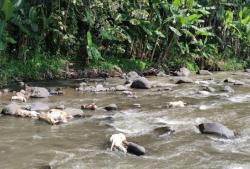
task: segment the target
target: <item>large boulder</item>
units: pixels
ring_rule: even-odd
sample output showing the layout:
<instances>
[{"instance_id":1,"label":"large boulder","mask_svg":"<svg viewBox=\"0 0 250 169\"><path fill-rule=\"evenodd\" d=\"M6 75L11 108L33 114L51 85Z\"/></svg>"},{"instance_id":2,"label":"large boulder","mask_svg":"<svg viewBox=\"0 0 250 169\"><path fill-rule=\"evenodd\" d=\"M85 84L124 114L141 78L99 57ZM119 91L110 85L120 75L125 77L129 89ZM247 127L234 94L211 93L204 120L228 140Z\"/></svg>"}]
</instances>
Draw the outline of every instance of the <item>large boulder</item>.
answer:
<instances>
[{"instance_id":1,"label":"large boulder","mask_svg":"<svg viewBox=\"0 0 250 169\"><path fill-rule=\"evenodd\" d=\"M147 89L151 88L150 82L145 78L143 77L141 77L136 79L132 82L131 87L131 88L142 89Z\"/></svg>"},{"instance_id":2,"label":"large boulder","mask_svg":"<svg viewBox=\"0 0 250 169\"><path fill-rule=\"evenodd\" d=\"M219 123L213 122L211 123L203 123L198 126L199 129L202 134L209 134L214 135L225 138L234 138L235 136L234 132L233 131L229 129L225 126Z\"/></svg>"},{"instance_id":3,"label":"large boulder","mask_svg":"<svg viewBox=\"0 0 250 169\"><path fill-rule=\"evenodd\" d=\"M49 96L50 95L49 91L45 88L41 87L30 87L29 90L31 94L31 97L36 98L45 98Z\"/></svg>"},{"instance_id":4,"label":"large boulder","mask_svg":"<svg viewBox=\"0 0 250 169\"><path fill-rule=\"evenodd\" d=\"M16 115L21 109L21 107L15 103L12 103L6 106L2 109L1 113L5 115Z\"/></svg>"},{"instance_id":5,"label":"large boulder","mask_svg":"<svg viewBox=\"0 0 250 169\"><path fill-rule=\"evenodd\" d=\"M143 155L147 152L146 151L144 147L132 142L127 142L127 152L131 154L133 154L139 156Z\"/></svg>"}]
</instances>

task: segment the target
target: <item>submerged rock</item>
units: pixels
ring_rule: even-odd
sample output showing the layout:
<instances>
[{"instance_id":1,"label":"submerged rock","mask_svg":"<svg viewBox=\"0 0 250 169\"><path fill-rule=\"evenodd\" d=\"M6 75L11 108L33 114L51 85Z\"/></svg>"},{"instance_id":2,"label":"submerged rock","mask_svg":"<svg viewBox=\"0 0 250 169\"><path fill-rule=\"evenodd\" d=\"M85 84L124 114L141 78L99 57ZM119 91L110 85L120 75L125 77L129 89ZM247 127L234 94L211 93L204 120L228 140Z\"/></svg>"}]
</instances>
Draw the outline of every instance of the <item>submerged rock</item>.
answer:
<instances>
[{"instance_id":1,"label":"submerged rock","mask_svg":"<svg viewBox=\"0 0 250 169\"><path fill-rule=\"evenodd\" d=\"M213 123L203 123L198 126L199 129L202 134L208 134L215 135L220 137L229 138L234 138L235 136L235 135L233 131L229 129L225 126L219 123L211 122Z\"/></svg>"},{"instance_id":2,"label":"submerged rock","mask_svg":"<svg viewBox=\"0 0 250 169\"><path fill-rule=\"evenodd\" d=\"M49 106L47 104L40 102L37 102L33 103L29 105L25 106L26 111L27 110L34 111L45 111L49 110Z\"/></svg>"},{"instance_id":3,"label":"submerged rock","mask_svg":"<svg viewBox=\"0 0 250 169\"><path fill-rule=\"evenodd\" d=\"M154 134L158 135L171 134L175 132L175 130L173 130L169 127L167 126L163 126L165 127L159 127L154 129L153 132Z\"/></svg>"},{"instance_id":4,"label":"submerged rock","mask_svg":"<svg viewBox=\"0 0 250 169\"><path fill-rule=\"evenodd\" d=\"M115 104L111 104L103 108L106 110L109 111L114 111L118 109L117 105Z\"/></svg>"},{"instance_id":5,"label":"submerged rock","mask_svg":"<svg viewBox=\"0 0 250 169\"><path fill-rule=\"evenodd\" d=\"M63 110L65 111L63 112L66 112L67 116L72 117L83 117L84 116L84 112L80 109L72 108L67 108Z\"/></svg>"},{"instance_id":6,"label":"submerged rock","mask_svg":"<svg viewBox=\"0 0 250 169\"><path fill-rule=\"evenodd\" d=\"M150 82L145 78L143 77L141 77L136 79L132 82L131 87L131 88L142 89L147 89L151 88Z\"/></svg>"},{"instance_id":7,"label":"submerged rock","mask_svg":"<svg viewBox=\"0 0 250 169\"><path fill-rule=\"evenodd\" d=\"M193 83L193 80L187 77L181 77L177 79L176 80L176 84L189 83Z\"/></svg>"}]
</instances>

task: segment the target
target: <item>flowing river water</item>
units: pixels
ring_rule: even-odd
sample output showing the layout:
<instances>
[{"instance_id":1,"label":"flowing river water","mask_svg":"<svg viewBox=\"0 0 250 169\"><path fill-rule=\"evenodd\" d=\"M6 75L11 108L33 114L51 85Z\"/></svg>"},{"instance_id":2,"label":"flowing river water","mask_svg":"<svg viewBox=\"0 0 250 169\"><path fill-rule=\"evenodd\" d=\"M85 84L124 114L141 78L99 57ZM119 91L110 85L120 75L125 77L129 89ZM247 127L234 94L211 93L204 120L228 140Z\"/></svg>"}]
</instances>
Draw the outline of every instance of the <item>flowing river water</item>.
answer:
<instances>
[{"instance_id":1,"label":"flowing river water","mask_svg":"<svg viewBox=\"0 0 250 169\"><path fill-rule=\"evenodd\" d=\"M57 169L95 169L99 168L108 169L126 169L130 168L145 169L159 169L163 168L176 169L208 169L250 169L250 75L242 72L220 72L213 75L214 80L207 80L209 76L201 76L197 75L192 77L196 83L190 84L173 85L172 77L148 77L150 81L166 86L168 83L172 90L160 90L165 87L158 87L146 90L133 90L139 98L129 98L117 92L106 92L96 93L75 91L74 87L81 82L77 80L29 83L34 86L63 87L65 94L61 96L53 96L43 99L29 99L27 103L40 102L46 103L52 108L58 105L65 105L65 107L79 108L83 104L95 102L98 107L103 107L112 103L117 104L119 110L114 112L108 112L102 109L98 109L94 111L85 111L87 117L78 119L66 124L51 126L44 122L26 118L20 118L5 116L0 116L0 169L25 169L34 168L43 169L51 167ZM111 135L120 132L124 133L128 140L138 143L146 148L146 155L142 156L126 155L110 151L105 144ZM196 127L200 122L216 121L223 124L239 134L235 139L226 139L200 134ZM245 82L244 86L232 86L234 93L228 93L220 90L226 84L222 81L228 76ZM175 130L174 134L157 135L154 131L156 127L168 126ZM167 108L166 103L170 101L177 101L181 100L187 103L186 108ZM198 93L203 83L215 88L216 92L206 95ZM114 78L105 80L104 85L109 87L124 83L124 79ZM9 104L12 93L0 95L0 109ZM141 108L135 108L134 103L141 104Z\"/></svg>"}]
</instances>

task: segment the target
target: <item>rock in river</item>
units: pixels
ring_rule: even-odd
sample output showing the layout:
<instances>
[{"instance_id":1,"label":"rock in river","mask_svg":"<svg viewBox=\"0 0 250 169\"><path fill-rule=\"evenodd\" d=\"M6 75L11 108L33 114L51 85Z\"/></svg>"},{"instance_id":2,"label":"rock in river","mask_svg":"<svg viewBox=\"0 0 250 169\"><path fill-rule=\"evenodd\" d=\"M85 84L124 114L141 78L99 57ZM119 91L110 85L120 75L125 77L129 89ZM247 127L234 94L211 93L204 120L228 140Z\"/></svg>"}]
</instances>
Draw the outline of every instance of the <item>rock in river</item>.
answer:
<instances>
[{"instance_id":1,"label":"rock in river","mask_svg":"<svg viewBox=\"0 0 250 169\"><path fill-rule=\"evenodd\" d=\"M179 71L175 71L173 74L173 75L178 76L183 76L188 77L190 74L190 72L187 68L183 67L182 69L181 67Z\"/></svg>"},{"instance_id":2,"label":"rock in river","mask_svg":"<svg viewBox=\"0 0 250 169\"><path fill-rule=\"evenodd\" d=\"M5 115L16 115L21 109L21 107L15 103L12 103L6 106L2 109L1 113Z\"/></svg>"},{"instance_id":3,"label":"rock in river","mask_svg":"<svg viewBox=\"0 0 250 169\"><path fill-rule=\"evenodd\" d=\"M212 75L212 73L210 71L206 70L200 70L196 73L202 75Z\"/></svg>"},{"instance_id":4,"label":"rock in river","mask_svg":"<svg viewBox=\"0 0 250 169\"><path fill-rule=\"evenodd\" d=\"M229 129L225 126L219 123L213 122L211 123L203 123L198 126L199 129L202 134L210 134L226 138L234 138L235 136L235 135L233 131Z\"/></svg>"},{"instance_id":5,"label":"rock in river","mask_svg":"<svg viewBox=\"0 0 250 169\"><path fill-rule=\"evenodd\" d=\"M164 127L159 127L154 129L153 132L154 134L158 135L171 134L175 132L176 131L167 126L162 126Z\"/></svg>"},{"instance_id":6,"label":"rock in river","mask_svg":"<svg viewBox=\"0 0 250 169\"><path fill-rule=\"evenodd\" d=\"M179 77L181 78L177 78L176 83L176 84L189 83L193 83L193 80L187 77Z\"/></svg>"},{"instance_id":7,"label":"rock in river","mask_svg":"<svg viewBox=\"0 0 250 169\"><path fill-rule=\"evenodd\" d=\"M113 111L118 109L117 105L115 104L111 104L107 106L104 108L104 109L108 111Z\"/></svg>"},{"instance_id":8,"label":"rock in river","mask_svg":"<svg viewBox=\"0 0 250 169\"><path fill-rule=\"evenodd\" d=\"M141 77L136 79L132 82L131 87L132 88L143 89L147 89L151 88L150 82L145 78L143 77Z\"/></svg>"},{"instance_id":9,"label":"rock in river","mask_svg":"<svg viewBox=\"0 0 250 169\"><path fill-rule=\"evenodd\" d=\"M36 98L45 98L49 96L50 95L49 91L45 88L41 87L29 87L28 89L31 94L31 97Z\"/></svg>"},{"instance_id":10,"label":"rock in river","mask_svg":"<svg viewBox=\"0 0 250 169\"><path fill-rule=\"evenodd\" d=\"M143 155L147 152L146 151L144 147L132 142L128 142L126 143L127 145L127 152L131 154L133 154L139 156Z\"/></svg>"}]
</instances>

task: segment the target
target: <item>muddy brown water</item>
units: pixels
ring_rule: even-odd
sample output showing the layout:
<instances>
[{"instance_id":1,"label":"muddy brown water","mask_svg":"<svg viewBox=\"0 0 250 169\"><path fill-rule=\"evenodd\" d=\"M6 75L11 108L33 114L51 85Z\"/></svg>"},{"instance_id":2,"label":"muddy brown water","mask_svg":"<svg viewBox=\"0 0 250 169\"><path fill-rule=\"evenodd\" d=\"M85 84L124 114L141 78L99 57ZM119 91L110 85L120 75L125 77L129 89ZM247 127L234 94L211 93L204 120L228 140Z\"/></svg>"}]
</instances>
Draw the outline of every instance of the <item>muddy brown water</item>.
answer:
<instances>
[{"instance_id":1,"label":"muddy brown water","mask_svg":"<svg viewBox=\"0 0 250 169\"><path fill-rule=\"evenodd\" d=\"M51 126L41 121L4 116L0 116L0 168L7 169L47 168L76 169L102 168L107 169L122 169L135 168L139 169L166 168L195 168L204 169L208 168L221 169L250 169L250 111L250 77L247 73L237 72L220 72L213 75L214 81L205 81L209 76L192 76L196 83L173 86L171 91L165 90L158 91L161 87L145 90L133 90L138 95L137 99L127 97L117 92L92 93L88 92L81 93L74 90L73 86L77 85L80 81L65 81L30 83L34 86L56 87L62 86L66 94L62 96L51 96L45 99L30 99L27 103L40 102L46 103L52 108L57 105L63 104L67 107L80 108L80 105L95 102L100 108L113 102L118 105L120 111L112 112L107 112L101 109L94 111L85 111L90 117L75 120L69 123L56 126ZM145 156L124 155L110 151L105 144L111 135L120 132L125 133L128 139L144 146L147 151ZM224 139L200 134L195 126L202 122L215 121L224 124L240 134L234 139ZM245 86L232 86L236 92L231 94L219 91L225 84L221 81L227 77L231 77L245 82ZM176 131L173 135L155 135L153 129L163 126L169 126ZM217 88L216 92L210 95L197 94L201 85L208 82L210 86ZM181 100L189 104L184 108L176 108L168 109L163 106L169 101L177 101ZM150 77L149 80L164 85L173 84L172 77ZM14 94L10 93L0 96L0 109L10 102L10 97ZM110 87L125 82L121 79L115 78L106 80L104 85ZM137 108L132 105L136 103L141 104L142 108Z\"/></svg>"}]
</instances>

